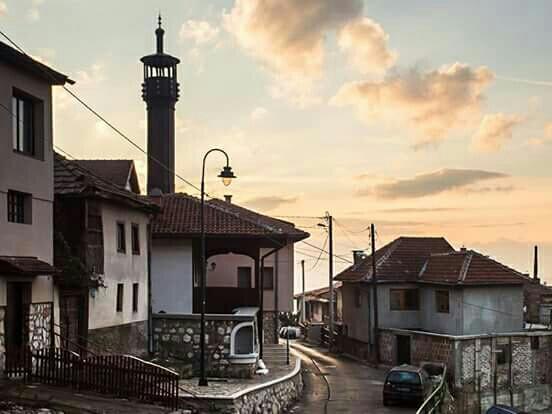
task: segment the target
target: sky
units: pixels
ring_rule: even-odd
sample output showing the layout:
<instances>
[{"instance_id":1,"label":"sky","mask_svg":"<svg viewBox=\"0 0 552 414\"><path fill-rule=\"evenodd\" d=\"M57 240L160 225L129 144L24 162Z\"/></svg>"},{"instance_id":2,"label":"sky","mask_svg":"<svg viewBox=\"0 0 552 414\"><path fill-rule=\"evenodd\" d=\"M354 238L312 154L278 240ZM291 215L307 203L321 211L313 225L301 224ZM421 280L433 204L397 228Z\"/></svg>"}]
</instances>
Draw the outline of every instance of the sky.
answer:
<instances>
[{"instance_id":1,"label":"sky","mask_svg":"<svg viewBox=\"0 0 552 414\"><path fill-rule=\"evenodd\" d=\"M327 235L317 219L329 211L335 218L335 252L350 261L351 250L369 248L368 224L376 223L378 247L401 235L446 237L455 247L474 248L524 272L532 270L532 245L540 245L542 279L552 281L552 166L552 53L548 53L552 2L545 0L430 1L338 0L97 0L0 0L0 27L28 53L75 79L74 91L140 145L145 146L145 107L141 97L142 68L139 57L153 52L157 13L162 12L166 51L182 60L177 70L182 92L176 108L176 169L179 174L198 184L203 153L214 146L226 149L238 179L227 189L215 178L224 160L214 157L209 160L207 192L218 197L231 193L235 202L270 215L284 217L313 234L309 242L321 247ZM54 144L76 158L134 158L145 189L145 157L75 102L64 90L54 90ZM307 289L328 283L327 256L302 243L297 245L297 260L306 259ZM197 195L197 190L177 180L177 190ZM337 272L349 264L338 257Z\"/></svg>"}]
</instances>

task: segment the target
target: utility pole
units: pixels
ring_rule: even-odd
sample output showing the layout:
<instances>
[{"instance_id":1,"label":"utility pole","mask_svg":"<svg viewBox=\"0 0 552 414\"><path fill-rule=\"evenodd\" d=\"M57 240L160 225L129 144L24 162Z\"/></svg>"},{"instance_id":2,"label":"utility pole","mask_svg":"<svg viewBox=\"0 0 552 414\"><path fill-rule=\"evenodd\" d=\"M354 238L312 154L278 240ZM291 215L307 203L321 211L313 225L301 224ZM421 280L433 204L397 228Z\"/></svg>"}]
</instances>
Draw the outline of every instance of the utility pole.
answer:
<instances>
[{"instance_id":1,"label":"utility pole","mask_svg":"<svg viewBox=\"0 0 552 414\"><path fill-rule=\"evenodd\" d=\"M375 226L372 222L370 229L371 241L372 272L372 277L371 279L372 283L373 299L374 331L374 348L375 358L376 364L379 364L380 359L379 350L379 342L378 309L377 284L377 278L375 248Z\"/></svg>"},{"instance_id":2,"label":"utility pole","mask_svg":"<svg viewBox=\"0 0 552 414\"><path fill-rule=\"evenodd\" d=\"M302 276L302 291L301 310L300 308L301 316L301 320L304 325L306 321L306 317L305 313L306 311L305 296L305 260L301 260Z\"/></svg>"},{"instance_id":3,"label":"utility pole","mask_svg":"<svg viewBox=\"0 0 552 414\"><path fill-rule=\"evenodd\" d=\"M329 304L329 330L328 339L329 341L328 348L330 352L333 348L334 319L334 301L333 268L333 218L327 211L326 218L328 222L328 231L329 253L329 291L330 295Z\"/></svg>"}]
</instances>

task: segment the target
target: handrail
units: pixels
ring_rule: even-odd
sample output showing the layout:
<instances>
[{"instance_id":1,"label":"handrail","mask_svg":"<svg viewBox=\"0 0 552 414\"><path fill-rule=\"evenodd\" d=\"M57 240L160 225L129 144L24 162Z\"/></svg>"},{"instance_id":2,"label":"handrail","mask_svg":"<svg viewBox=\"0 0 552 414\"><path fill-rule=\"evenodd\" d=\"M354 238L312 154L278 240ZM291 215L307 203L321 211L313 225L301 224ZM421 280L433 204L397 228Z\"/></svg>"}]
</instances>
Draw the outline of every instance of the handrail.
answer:
<instances>
[{"instance_id":1,"label":"handrail","mask_svg":"<svg viewBox=\"0 0 552 414\"><path fill-rule=\"evenodd\" d=\"M441 412L440 408L445 395L447 368L445 364L444 367L441 380L439 384L433 392L429 396L419 408L416 412L416 414L428 414L439 413Z\"/></svg>"}]
</instances>

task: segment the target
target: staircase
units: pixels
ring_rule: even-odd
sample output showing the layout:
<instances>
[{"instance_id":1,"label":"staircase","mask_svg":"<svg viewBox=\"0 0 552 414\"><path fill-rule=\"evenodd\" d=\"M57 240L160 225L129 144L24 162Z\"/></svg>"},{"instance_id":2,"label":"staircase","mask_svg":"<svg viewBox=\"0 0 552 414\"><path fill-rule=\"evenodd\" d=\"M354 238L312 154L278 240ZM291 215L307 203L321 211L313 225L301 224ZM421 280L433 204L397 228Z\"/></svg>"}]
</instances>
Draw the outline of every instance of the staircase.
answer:
<instances>
[{"instance_id":1,"label":"staircase","mask_svg":"<svg viewBox=\"0 0 552 414\"><path fill-rule=\"evenodd\" d=\"M287 364L287 353L285 344L263 344L263 360L267 367L268 368L279 366L283 366Z\"/></svg>"}]
</instances>

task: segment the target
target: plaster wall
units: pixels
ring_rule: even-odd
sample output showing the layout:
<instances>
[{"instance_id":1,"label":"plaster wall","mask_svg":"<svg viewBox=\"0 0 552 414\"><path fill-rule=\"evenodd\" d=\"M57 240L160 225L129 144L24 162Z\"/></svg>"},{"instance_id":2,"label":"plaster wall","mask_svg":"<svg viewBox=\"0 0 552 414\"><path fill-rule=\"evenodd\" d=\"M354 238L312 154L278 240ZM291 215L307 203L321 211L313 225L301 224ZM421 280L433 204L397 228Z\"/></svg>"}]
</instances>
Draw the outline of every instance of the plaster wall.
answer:
<instances>
[{"instance_id":1,"label":"plaster wall","mask_svg":"<svg viewBox=\"0 0 552 414\"><path fill-rule=\"evenodd\" d=\"M463 334L463 294L462 290L448 287L424 286L420 288L420 328L426 331L452 335L459 335ZM449 294L449 313L437 312L436 293L437 290L448 290Z\"/></svg>"}]
</instances>

